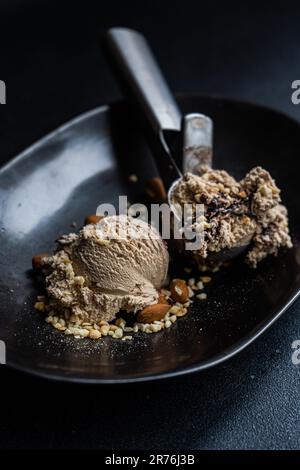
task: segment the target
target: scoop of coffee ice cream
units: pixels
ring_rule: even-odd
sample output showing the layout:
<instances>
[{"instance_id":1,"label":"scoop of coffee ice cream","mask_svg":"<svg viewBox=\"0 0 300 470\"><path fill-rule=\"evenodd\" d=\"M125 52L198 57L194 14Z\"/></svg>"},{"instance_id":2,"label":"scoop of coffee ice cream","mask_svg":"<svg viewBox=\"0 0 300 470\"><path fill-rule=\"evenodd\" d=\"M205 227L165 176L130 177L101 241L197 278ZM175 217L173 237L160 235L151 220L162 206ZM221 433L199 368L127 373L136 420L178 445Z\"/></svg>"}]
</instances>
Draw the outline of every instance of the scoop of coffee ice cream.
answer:
<instances>
[{"instance_id":1,"label":"scoop of coffee ice cream","mask_svg":"<svg viewBox=\"0 0 300 470\"><path fill-rule=\"evenodd\" d=\"M61 237L58 241L58 250L53 256L43 259L44 263L51 267L51 274L46 277L46 287L50 303L53 309L91 321L97 321L101 320L112 321L121 309L130 312L135 312L158 301L158 290L162 285L167 275L169 258L166 246L157 231L145 222L123 215L106 217L96 224L91 224L84 227L79 234L71 234Z\"/></svg>"}]
</instances>

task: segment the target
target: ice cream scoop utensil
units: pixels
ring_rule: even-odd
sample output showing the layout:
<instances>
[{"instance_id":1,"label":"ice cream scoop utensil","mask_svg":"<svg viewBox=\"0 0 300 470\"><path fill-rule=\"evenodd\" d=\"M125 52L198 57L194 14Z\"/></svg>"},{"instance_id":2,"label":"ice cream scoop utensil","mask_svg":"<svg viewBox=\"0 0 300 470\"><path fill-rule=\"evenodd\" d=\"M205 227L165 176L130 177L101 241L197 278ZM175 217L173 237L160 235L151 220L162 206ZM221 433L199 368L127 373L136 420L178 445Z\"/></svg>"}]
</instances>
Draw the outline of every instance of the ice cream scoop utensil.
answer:
<instances>
[{"instance_id":1,"label":"ice cream scoop utensil","mask_svg":"<svg viewBox=\"0 0 300 470\"><path fill-rule=\"evenodd\" d=\"M176 179L182 176L170 148L173 147L173 153L178 148L181 125L181 114L148 45L143 36L135 31L124 28L113 28L108 31L106 38L106 51L115 73L125 91L126 96L129 96L134 103L135 110L139 111L139 117L142 121L158 167L167 190Z\"/></svg>"},{"instance_id":2,"label":"ice cream scoop utensil","mask_svg":"<svg viewBox=\"0 0 300 470\"><path fill-rule=\"evenodd\" d=\"M108 31L106 39L106 51L110 62L125 92L134 102L135 108L140 111L139 116L143 122L160 173L167 190L176 179L180 178L182 174L177 162L183 157L183 170L193 171L193 167L199 166L199 157L202 153L211 156L212 134L212 122L210 118L202 114L194 113L183 117L174 98L150 49L144 37L138 32L124 28L113 28ZM182 134L182 119L185 130Z\"/></svg>"},{"instance_id":3,"label":"ice cream scoop utensil","mask_svg":"<svg viewBox=\"0 0 300 470\"><path fill-rule=\"evenodd\" d=\"M183 155L183 164L184 170L196 171L201 173L201 166L207 164L211 166L212 154L211 148L212 136L212 121L204 115L198 114L187 115L183 119L175 100L144 37L135 31L125 28L113 28L108 31L106 38L106 50L111 63L116 74L124 88L126 96L130 97L144 124L156 163L168 194L168 201L176 217L176 209L172 203L172 192L182 175L177 163L178 157ZM222 251L218 253L218 260L229 259L236 256L236 252L241 250L226 250L223 257ZM248 245L241 246L242 250Z\"/></svg>"}]
</instances>

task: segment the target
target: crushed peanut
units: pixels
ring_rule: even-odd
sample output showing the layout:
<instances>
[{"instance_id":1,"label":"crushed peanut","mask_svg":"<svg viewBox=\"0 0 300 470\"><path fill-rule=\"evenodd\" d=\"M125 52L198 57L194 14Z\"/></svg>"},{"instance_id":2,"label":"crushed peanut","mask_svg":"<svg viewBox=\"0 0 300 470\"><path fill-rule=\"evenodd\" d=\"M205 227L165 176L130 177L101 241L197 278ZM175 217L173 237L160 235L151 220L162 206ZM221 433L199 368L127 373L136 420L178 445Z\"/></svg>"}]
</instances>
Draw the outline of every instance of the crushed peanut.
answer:
<instances>
[{"instance_id":1,"label":"crushed peanut","mask_svg":"<svg viewBox=\"0 0 300 470\"><path fill-rule=\"evenodd\" d=\"M131 174L130 176L129 174L128 180L133 183L137 183L138 182L138 178L136 174Z\"/></svg>"},{"instance_id":2,"label":"crushed peanut","mask_svg":"<svg viewBox=\"0 0 300 470\"><path fill-rule=\"evenodd\" d=\"M207 296L206 292L196 293L204 289L204 284L211 282L212 278L209 276L201 276L197 283L195 278L191 278L187 280L189 298L184 303L176 302L171 298L171 292L166 289L161 289L160 294L164 296L170 305L170 309L161 320L156 320L151 323L141 323L137 321L130 327L124 318L119 317L112 323L102 320L97 323L91 323L74 314L71 315L67 309L62 313L58 314L52 310L50 305L48 305L45 296L38 296L37 301L34 306L36 310L47 313L45 321L50 324L57 330L64 333L67 336L73 336L77 339L89 338L95 340L110 336L114 339L120 339L123 341L129 341L133 339L132 334L140 332L148 334L156 333L169 328L176 322L178 318L185 316L188 312L188 308L193 301L192 296L199 300L205 300ZM74 276L74 282L83 286L85 281L82 276ZM177 286L175 288L177 293L181 295L181 288Z\"/></svg>"},{"instance_id":3,"label":"crushed peanut","mask_svg":"<svg viewBox=\"0 0 300 470\"><path fill-rule=\"evenodd\" d=\"M196 298L200 300L205 300L207 299L207 295L206 293L203 293L196 295Z\"/></svg>"},{"instance_id":4,"label":"crushed peanut","mask_svg":"<svg viewBox=\"0 0 300 470\"><path fill-rule=\"evenodd\" d=\"M122 341L131 340L133 339L133 337L129 335L122 337Z\"/></svg>"},{"instance_id":5,"label":"crushed peanut","mask_svg":"<svg viewBox=\"0 0 300 470\"><path fill-rule=\"evenodd\" d=\"M43 301L39 301L34 304L34 308L39 311L44 311L45 309L45 303Z\"/></svg>"},{"instance_id":6,"label":"crushed peanut","mask_svg":"<svg viewBox=\"0 0 300 470\"><path fill-rule=\"evenodd\" d=\"M201 280L204 284L206 283L210 283L212 279L210 276L203 276L200 278Z\"/></svg>"}]
</instances>

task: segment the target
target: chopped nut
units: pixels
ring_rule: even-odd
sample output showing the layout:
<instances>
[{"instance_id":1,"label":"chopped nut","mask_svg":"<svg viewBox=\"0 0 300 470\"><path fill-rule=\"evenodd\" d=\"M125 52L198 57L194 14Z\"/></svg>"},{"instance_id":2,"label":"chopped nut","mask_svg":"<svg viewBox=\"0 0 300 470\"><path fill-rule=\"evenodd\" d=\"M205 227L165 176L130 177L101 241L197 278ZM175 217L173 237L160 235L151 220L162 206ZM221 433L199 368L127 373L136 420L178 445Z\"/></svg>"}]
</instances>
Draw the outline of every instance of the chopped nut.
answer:
<instances>
[{"instance_id":1,"label":"chopped nut","mask_svg":"<svg viewBox=\"0 0 300 470\"><path fill-rule=\"evenodd\" d=\"M145 332L149 326L149 324L148 323L142 324L144 323L138 323L138 327L140 331Z\"/></svg>"},{"instance_id":2,"label":"chopped nut","mask_svg":"<svg viewBox=\"0 0 300 470\"><path fill-rule=\"evenodd\" d=\"M79 319L78 318L75 314L72 314L70 318L70 321L73 323L77 323Z\"/></svg>"},{"instance_id":3,"label":"chopped nut","mask_svg":"<svg viewBox=\"0 0 300 470\"><path fill-rule=\"evenodd\" d=\"M78 285L82 286L84 284L85 280L83 276L75 276L74 278L74 282L77 286Z\"/></svg>"},{"instance_id":4,"label":"chopped nut","mask_svg":"<svg viewBox=\"0 0 300 470\"><path fill-rule=\"evenodd\" d=\"M90 331L87 329L82 329L84 328L80 329L80 336L85 337L89 336Z\"/></svg>"},{"instance_id":5,"label":"chopped nut","mask_svg":"<svg viewBox=\"0 0 300 470\"><path fill-rule=\"evenodd\" d=\"M194 292L190 286L188 286L189 296L189 298L193 297L195 295Z\"/></svg>"},{"instance_id":6,"label":"chopped nut","mask_svg":"<svg viewBox=\"0 0 300 470\"><path fill-rule=\"evenodd\" d=\"M176 314L177 317L182 317L186 315L188 311L187 308L183 307L182 306Z\"/></svg>"},{"instance_id":7,"label":"chopped nut","mask_svg":"<svg viewBox=\"0 0 300 470\"><path fill-rule=\"evenodd\" d=\"M170 310L170 314L174 314L178 317L180 317L186 315L187 311L187 308L183 307L182 305L178 306L179 305L174 305Z\"/></svg>"},{"instance_id":8,"label":"chopped nut","mask_svg":"<svg viewBox=\"0 0 300 470\"><path fill-rule=\"evenodd\" d=\"M168 320L170 316L170 312L168 311L164 317L163 319L164 321Z\"/></svg>"},{"instance_id":9,"label":"chopped nut","mask_svg":"<svg viewBox=\"0 0 300 470\"><path fill-rule=\"evenodd\" d=\"M196 298L200 300L204 300L207 299L207 295L206 293L203 293L196 295Z\"/></svg>"},{"instance_id":10,"label":"chopped nut","mask_svg":"<svg viewBox=\"0 0 300 470\"><path fill-rule=\"evenodd\" d=\"M138 180L138 178L136 174L131 174L130 176L129 174L128 180L133 183L136 183Z\"/></svg>"},{"instance_id":11,"label":"chopped nut","mask_svg":"<svg viewBox=\"0 0 300 470\"><path fill-rule=\"evenodd\" d=\"M177 313L180 309L181 308L176 305L175 305L173 306L172 306L169 312L171 313L169 314L177 314Z\"/></svg>"},{"instance_id":12,"label":"chopped nut","mask_svg":"<svg viewBox=\"0 0 300 470\"><path fill-rule=\"evenodd\" d=\"M262 196L264 197L268 197L272 191L267 185L263 185L259 187L259 191Z\"/></svg>"},{"instance_id":13,"label":"chopped nut","mask_svg":"<svg viewBox=\"0 0 300 470\"><path fill-rule=\"evenodd\" d=\"M61 324L58 322L57 322L53 324L54 328L59 330L63 328Z\"/></svg>"},{"instance_id":14,"label":"chopped nut","mask_svg":"<svg viewBox=\"0 0 300 470\"><path fill-rule=\"evenodd\" d=\"M122 338L123 336L123 330L121 328L117 328L114 332L113 338Z\"/></svg>"},{"instance_id":15,"label":"chopped nut","mask_svg":"<svg viewBox=\"0 0 300 470\"><path fill-rule=\"evenodd\" d=\"M133 337L131 335L127 335L123 337L122 336L122 341L131 340L132 340Z\"/></svg>"},{"instance_id":16,"label":"chopped nut","mask_svg":"<svg viewBox=\"0 0 300 470\"><path fill-rule=\"evenodd\" d=\"M101 334L104 336L107 336L109 333L110 329L109 325L104 325L100 327Z\"/></svg>"},{"instance_id":17,"label":"chopped nut","mask_svg":"<svg viewBox=\"0 0 300 470\"><path fill-rule=\"evenodd\" d=\"M45 303L43 302L37 302L34 304L34 308L39 311L42 311L42 313L45 309Z\"/></svg>"},{"instance_id":18,"label":"chopped nut","mask_svg":"<svg viewBox=\"0 0 300 470\"><path fill-rule=\"evenodd\" d=\"M89 337L92 339L97 339L101 338L101 332L97 330L93 329L89 331Z\"/></svg>"},{"instance_id":19,"label":"chopped nut","mask_svg":"<svg viewBox=\"0 0 300 470\"><path fill-rule=\"evenodd\" d=\"M126 322L123 318L119 318L115 321L115 325L116 325L121 328L124 329L126 324Z\"/></svg>"},{"instance_id":20,"label":"chopped nut","mask_svg":"<svg viewBox=\"0 0 300 470\"><path fill-rule=\"evenodd\" d=\"M50 255L47 253L42 253L35 255L32 259L32 266L35 271L40 271L42 267L42 259L47 257Z\"/></svg>"},{"instance_id":21,"label":"chopped nut","mask_svg":"<svg viewBox=\"0 0 300 470\"><path fill-rule=\"evenodd\" d=\"M162 322L161 322L158 324L159 323L151 324L150 327L152 331L153 332L157 332L161 330L162 328Z\"/></svg>"},{"instance_id":22,"label":"chopped nut","mask_svg":"<svg viewBox=\"0 0 300 470\"><path fill-rule=\"evenodd\" d=\"M167 198L167 196L165 188L161 178L157 177L155 177L148 180L147 179L146 186L146 190L145 190L147 194L152 200L160 203L164 202Z\"/></svg>"},{"instance_id":23,"label":"chopped nut","mask_svg":"<svg viewBox=\"0 0 300 470\"><path fill-rule=\"evenodd\" d=\"M198 268L201 272L207 272L209 270L207 266L202 264L203 265L199 265Z\"/></svg>"},{"instance_id":24,"label":"chopped nut","mask_svg":"<svg viewBox=\"0 0 300 470\"><path fill-rule=\"evenodd\" d=\"M166 295L161 292L159 293L158 302L156 303L161 304L168 304L168 301Z\"/></svg>"},{"instance_id":25,"label":"chopped nut","mask_svg":"<svg viewBox=\"0 0 300 470\"><path fill-rule=\"evenodd\" d=\"M118 326L114 325L109 325L109 330L115 332L118 328Z\"/></svg>"},{"instance_id":26,"label":"chopped nut","mask_svg":"<svg viewBox=\"0 0 300 470\"><path fill-rule=\"evenodd\" d=\"M110 240L108 239L96 238L96 243L103 246L106 246L110 244Z\"/></svg>"},{"instance_id":27,"label":"chopped nut","mask_svg":"<svg viewBox=\"0 0 300 470\"><path fill-rule=\"evenodd\" d=\"M212 279L210 276L203 276L200 278L203 283L210 283Z\"/></svg>"},{"instance_id":28,"label":"chopped nut","mask_svg":"<svg viewBox=\"0 0 300 470\"><path fill-rule=\"evenodd\" d=\"M213 273L217 272L221 269L220 268L219 266L215 266L211 271Z\"/></svg>"},{"instance_id":29,"label":"chopped nut","mask_svg":"<svg viewBox=\"0 0 300 470\"><path fill-rule=\"evenodd\" d=\"M147 326L144 330L145 333L149 334L153 333L151 326Z\"/></svg>"}]
</instances>

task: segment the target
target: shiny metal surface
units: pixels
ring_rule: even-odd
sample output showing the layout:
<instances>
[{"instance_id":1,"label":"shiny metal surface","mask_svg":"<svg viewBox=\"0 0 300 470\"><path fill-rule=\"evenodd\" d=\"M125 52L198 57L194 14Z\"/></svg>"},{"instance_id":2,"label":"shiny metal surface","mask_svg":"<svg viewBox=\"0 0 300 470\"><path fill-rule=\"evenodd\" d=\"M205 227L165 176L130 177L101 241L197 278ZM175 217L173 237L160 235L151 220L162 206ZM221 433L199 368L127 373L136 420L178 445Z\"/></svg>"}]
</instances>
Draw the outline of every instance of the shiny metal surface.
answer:
<instances>
[{"instance_id":1,"label":"shiny metal surface","mask_svg":"<svg viewBox=\"0 0 300 470\"><path fill-rule=\"evenodd\" d=\"M206 166L212 167L213 165L212 158L213 160L213 122L208 116L198 113L192 113L184 116L182 120L183 148L183 163L182 167L184 173L189 172L196 174L201 174L201 167Z\"/></svg>"}]
</instances>

